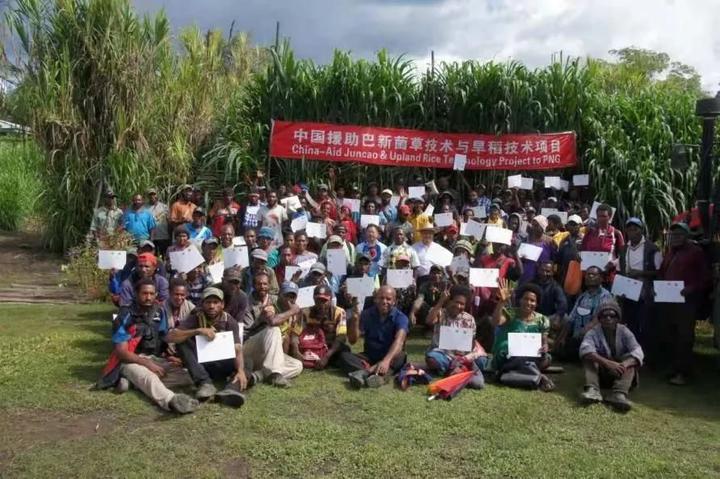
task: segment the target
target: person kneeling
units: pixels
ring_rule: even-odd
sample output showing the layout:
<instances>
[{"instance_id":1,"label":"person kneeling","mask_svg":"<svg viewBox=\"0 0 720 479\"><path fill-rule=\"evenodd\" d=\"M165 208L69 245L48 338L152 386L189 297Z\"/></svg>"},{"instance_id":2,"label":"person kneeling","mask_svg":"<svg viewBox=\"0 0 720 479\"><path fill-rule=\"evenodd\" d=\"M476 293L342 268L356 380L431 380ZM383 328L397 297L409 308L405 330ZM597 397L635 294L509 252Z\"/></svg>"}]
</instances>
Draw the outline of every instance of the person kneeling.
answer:
<instances>
[{"instance_id":1,"label":"person kneeling","mask_svg":"<svg viewBox=\"0 0 720 479\"><path fill-rule=\"evenodd\" d=\"M621 412L631 410L632 404L627 397L630 389L636 381L638 368L642 365L644 354L642 348L629 328L622 324L618 324L621 318L621 309L615 300L610 299L603 302L598 308L597 317L600 323L592 328L584 337L579 350L579 354L583 364L585 373L585 390L581 395L582 400L589 404L603 401L601 387L612 387L612 392L604 400Z\"/></svg>"},{"instance_id":2,"label":"person kneeling","mask_svg":"<svg viewBox=\"0 0 720 479\"><path fill-rule=\"evenodd\" d=\"M145 277L139 280L135 285L135 300L131 306L122 308L114 321L112 339L114 349L96 386L99 390L115 386L120 393L128 389L129 383L142 392L164 410L177 412L182 414L194 412L199 405L198 401L184 394L177 394L168 388L175 386L188 386L192 384L190 378L182 368L163 357L167 349L168 323L165 311L157 302L157 289L154 279Z\"/></svg>"},{"instance_id":3,"label":"person kneeling","mask_svg":"<svg viewBox=\"0 0 720 479\"><path fill-rule=\"evenodd\" d=\"M425 360L429 371L443 376L467 370L477 370L470 387L481 389L484 385L484 379L482 373L487 361L487 354L479 343L475 340L476 324L473 316L465 311L471 292L469 288L457 285L443 291L437 304L429 311L426 324L434 329L430 348L425 355ZM468 344L470 349L458 350L440 349L440 343L441 327L460 328L471 331L470 337L473 339Z\"/></svg>"},{"instance_id":4,"label":"person kneeling","mask_svg":"<svg viewBox=\"0 0 720 479\"><path fill-rule=\"evenodd\" d=\"M238 408L244 404L246 398L242 393L248 386L248 375L244 369L243 350L237 321L224 310L224 292L218 288L208 287L202 293L202 308L195 308L185 320L181 321L177 328L170 330L167 336L169 342L175 343L178 353L197 387L196 398L201 401L209 400L215 397L224 404ZM232 332L236 357L201 363L199 362L195 336L201 335L212 341L219 332ZM219 393L213 384L213 380L228 380L225 386Z\"/></svg>"}]
</instances>

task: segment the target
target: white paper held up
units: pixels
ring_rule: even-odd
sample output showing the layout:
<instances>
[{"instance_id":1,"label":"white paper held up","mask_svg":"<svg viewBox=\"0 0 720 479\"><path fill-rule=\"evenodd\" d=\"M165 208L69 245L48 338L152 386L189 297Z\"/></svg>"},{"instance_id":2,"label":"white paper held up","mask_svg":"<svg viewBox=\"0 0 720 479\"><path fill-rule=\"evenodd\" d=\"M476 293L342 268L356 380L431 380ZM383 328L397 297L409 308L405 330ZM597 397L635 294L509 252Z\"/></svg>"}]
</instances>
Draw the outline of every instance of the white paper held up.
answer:
<instances>
[{"instance_id":1,"label":"white paper held up","mask_svg":"<svg viewBox=\"0 0 720 479\"><path fill-rule=\"evenodd\" d=\"M498 243L507 245L511 245L513 230L502 228L497 226L491 225L487 225L485 232L485 238L488 242L493 243Z\"/></svg>"},{"instance_id":2,"label":"white paper held up","mask_svg":"<svg viewBox=\"0 0 720 479\"><path fill-rule=\"evenodd\" d=\"M434 215L434 222L435 226L440 227L446 227L451 225L454 223L453 218L453 214L450 212L446 213L440 213Z\"/></svg>"},{"instance_id":3,"label":"white paper held up","mask_svg":"<svg viewBox=\"0 0 720 479\"><path fill-rule=\"evenodd\" d=\"M437 243L433 243L427 250L425 254L425 258L432 263L436 265L442 266L443 268L448 266L452 263L453 256L452 252L443 247Z\"/></svg>"},{"instance_id":4,"label":"white paper held up","mask_svg":"<svg viewBox=\"0 0 720 479\"><path fill-rule=\"evenodd\" d=\"M306 225L306 233L309 237L322 239L326 239L326 224L320 223L308 222Z\"/></svg>"},{"instance_id":5,"label":"white paper held up","mask_svg":"<svg viewBox=\"0 0 720 479\"><path fill-rule=\"evenodd\" d=\"M380 226L380 216L378 215L373 215L363 214L360 218L360 225L362 229L366 228L367 226L372 225Z\"/></svg>"},{"instance_id":6,"label":"white paper held up","mask_svg":"<svg viewBox=\"0 0 720 479\"><path fill-rule=\"evenodd\" d=\"M561 178L558 176L546 176L544 179L544 186L545 188L549 188L557 190L561 190Z\"/></svg>"},{"instance_id":7,"label":"white paper held up","mask_svg":"<svg viewBox=\"0 0 720 479\"><path fill-rule=\"evenodd\" d=\"M386 280L388 285L394 288L402 289L411 286L413 283L413 269L387 269L387 275Z\"/></svg>"},{"instance_id":8,"label":"white paper held up","mask_svg":"<svg viewBox=\"0 0 720 479\"><path fill-rule=\"evenodd\" d=\"M346 283L347 292L352 296L357 297L358 299L367 297L372 295L374 291L374 280L371 276L365 275L363 277L357 278L347 278Z\"/></svg>"},{"instance_id":9,"label":"white paper held up","mask_svg":"<svg viewBox=\"0 0 720 479\"><path fill-rule=\"evenodd\" d=\"M532 178L528 178L522 177L521 182L520 189L527 190L532 190L534 185L534 181Z\"/></svg>"},{"instance_id":10,"label":"white paper held up","mask_svg":"<svg viewBox=\"0 0 720 479\"><path fill-rule=\"evenodd\" d=\"M234 342L233 332L228 331L224 332L217 332L212 342L202 335L195 336L196 342L197 354L199 363L213 362L228 359L232 359L236 357Z\"/></svg>"},{"instance_id":11,"label":"white paper held up","mask_svg":"<svg viewBox=\"0 0 720 479\"><path fill-rule=\"evenodd\" d=\"M434 205L430 204L429 203L423 213L424 214L429 217L432 218L434 211Z\"/></svg>"},{"instance_id":12,"label":"white paper held up","mask_svg":"<svg viewBox=\"0 0 720 479\"><path fill-rule=\"evenodd\" d=\"M126 263L127 253L123 250L98 250L98 267L103 270L114 269L119 270L123 269Z\"/></svg>"},{"instance_id":13,"label":"white paper held up","mask_svg":"<svg viewBox=\"0 0 720 479\"><path fill-rule=\"evenodd\" d=\"M285 274L284 281L293 281L293 277L297 271L301 271L301 270L299 266L292 265L288 265L286 266L285 267Z\"/></svg>"},{"instance_id":14,"label":"white paper held up","mask_svg":"<svg viewBox=\"0 0 720 479\"><path fill-rule=\"evenodd\" d=\"M354 199L347 198L343 199L343 206L348 206L346 207L350 208L351 212L358 212L360 211L361 201L360 199Z\"/></svg>"},{"instance_id":15,"label":"white paper held up","mask_svg":"<svg viewBox=\"0 0 720 479\"><path fill-rule=\"evenodd\" d=\"M518 249L518 257L526 259L530 261L537 262L541 254L542 254L543 248L538 246L527 243L522 243Z\"/></svg>"},{"instance_id":16,"label":"white paper held up","mask_svg":"<svg viewBox=\"0 0 720 479\"><path fill-rule=\"evenodd\" d=\"M304 216L299 216L291 221L291 229L294 233L295 232L305 229L308 222L307 217L303 215Z\"/></svg>"},{"instance_id":17,"label":"white paper held up","mask_svg":"<svg viewBox=\"0 0 720 479\"><path fill-rule=\"evenodd\" d=\"M499 269L495 268L470 268L469 283L475 287L482 287L495 288L499 287Z\"/></svg>"},{"instance_id":18,"label":"white paper held up","mask_svg":"<svg viewBox=\"0 0 720 479\"><path fill-rule=\"evenodd\" d=\"M643 281L636 280L619 274L615 276L612 286L611 293L616 296L620 296L633 301L639 301L643 285Z\"/></svg>"},{"instance_id":19,"label":"white paper held up","mask_svg":"<svg viewBox=\"0 0 720 479\"><path fill-rule=\"evenodd\" d=\"M482 219L487 218L487 210L485 206L474 206L476 207L472 207L473 215L473 217Z\"/></svg>"},{"instance_id":20,"label":"white paper held up","mask_svg":"<svg viewBox=\"0 0 720 479\"><path fill-rule=\"evenodd\" d=\"M457 153L454 155L453 170L458 171L464 171L466 166L467 160L467 156L464 154L462 154Z\"/></svg>"},{"instance_id":21,"label":"white paper held up","mask_svg":"<svg viewBox=\"0 0 720 479\"><path fill-rule=\"evenodd\" d=\"M425 191L425 186L412 186L408 188L408 198L413 199L411 198L424 199Z\"/></svg>"},{"instance_id":22,"label":"white paper held up","mask_svg":"<svg viewBox=\"0 0 720 479\"><path fill-rule=\"evenodd\" d=\"M188 247L182 250L169 253L170 262L173 269L181 273L186 273L191 271L206 261L204 259L196 247Z\"/></svg>"},{"instance_id":23,"label":"white paper held up","mask_svg":"<svg viewBox=\"0 0 720 479\"><path fill-rule=\"evenodd\" d=\"M683 281L663 281L655 280L653 284L655 295L655 301L659 303L685 303L685 298L681 293L685 286Z\"/></svg>"},{"instance_id":24,"label":"white paper held up","mask_svg":"<svg viewBox=\"0 0 720 479\"><path fill-rule=\"evenodd\" d=\"M510 188L521 188L522 184L522 175L517 174L519 175L512 175L507 177L507 187Z\"/></svg>"},{"instance_id":25,"label":"white paper held up","mask_svg":"<svg viewBox=\"0 0 720 479\"><path fill-rule=\"evenodd\" d=\"M542 346L542 340L541 333L508 333L508 357L540 357L540 352L539 351Z\"/></svg>"},{"instance_id":26,"label":"white paper held up","mask_svg":"<svg viewBox=\"0 0 720 479\"><path fill-rule=\"evenodd\" d=\"M483 238L488 224L478 222L471 219L466 223L461 223L461 235L472 236L479 240ZM463 233L463 226L465 227Z\"/></svg>"},{"instance_id":27,"label":"white paper held up","mask_svg":"<svg viewBox=\"0 0 720 479\"><path fill-rule=\"evenodd\" d=\"M338 249L329 249L326 251L327 269L334 275L338 277L343 276L347 274L347 259L344 248Z\"/></svg>"},{"instance_id":28,"label":"white paper held up","mask_svg":"<svg viewBox=\"0 0 720 479\"><path fill-rule=\"evenodd\" d=\"M474 337L474 330L471 328L463 328L448 326L441 326L439 336L439 348L445 350L467 352L471 350Z\"/></svg>"},{"instance_id":29,"label":"white paper held up","mask_svg":"<svg viewBox=\"0 0 720 479\"><path fill-rule=\"evenodd\" d=\"M586 271L590 267L595 266L599 268L604 272L605 268L610 260L610 254L605 252L593 252L583 251L580 252L581 264L581 270Z\"/></svg>"},{"instance_id":30,"label":"white paper held up","mask_svg":"<svg viewBox=\"0 0 720 479\"><path fill-rule=\"evenodd\" d=\"M218 262L211 265L210 264L208 268L213 284L221 283L224 275L224 271L225 267L223 263Z\"/></svg>"},{"instance_id":31,"label":"white paper held up","mask_svg":"<svg viewBox=\"0 0 720 479\"><path fill-rule=\"evenodd\" d=\"M582 174L580 175L573 175L572 180L573 185L576 186L589 186L589 174Z\"/></svg>"},{"instance_id":32,"label":"white paper held up","mask_svg":"<svg viewBox=\"0 0 720 479\"><path fill-rule=\"evenodd\" d=\"M223 255L224 265L225 269L234 267L238 266L242 268L249 266L249 261L247 247L243 246L239 247L235 247L223 248Z\"/></svg>"},{"instance_id":33,"label":"white paper held up","mask_svg":"<svg viewBox=\"0 0 720 479\"><path fill-rule=\"evenodd\" d=\"M315 304L314 299L314 292L315 286L309 286L307 287L299 288L296 303L300 308L307 308L312 306Z\"/></svg>"}]
</instances>

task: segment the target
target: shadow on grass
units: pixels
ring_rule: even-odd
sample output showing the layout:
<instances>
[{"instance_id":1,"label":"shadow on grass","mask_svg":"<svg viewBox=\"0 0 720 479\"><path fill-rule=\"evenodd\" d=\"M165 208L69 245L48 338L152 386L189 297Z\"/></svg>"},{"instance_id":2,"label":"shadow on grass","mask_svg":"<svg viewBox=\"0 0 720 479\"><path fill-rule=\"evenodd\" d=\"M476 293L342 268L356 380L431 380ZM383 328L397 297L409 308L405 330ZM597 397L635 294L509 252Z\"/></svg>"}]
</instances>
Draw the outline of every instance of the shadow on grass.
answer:
<instances>
[{"instance_id":1,"label":"shadow on grass","mask_svg":"<svg viewBox=\"0 0 720 479\"><path fill-rule=\"evenodd\" d=\"M80 326L84 331L92 334L93 338L80 338L71 341L72 347L83 350L88 354L89 358L85 363L73 365L70 369L71 375L81 381L94 382L99 378L101 369L104 365L112 349L111 336L111 323L108 319L106 314L95 312L82 312L77 315L78 322Z\"/></svg>"}]
</instances>

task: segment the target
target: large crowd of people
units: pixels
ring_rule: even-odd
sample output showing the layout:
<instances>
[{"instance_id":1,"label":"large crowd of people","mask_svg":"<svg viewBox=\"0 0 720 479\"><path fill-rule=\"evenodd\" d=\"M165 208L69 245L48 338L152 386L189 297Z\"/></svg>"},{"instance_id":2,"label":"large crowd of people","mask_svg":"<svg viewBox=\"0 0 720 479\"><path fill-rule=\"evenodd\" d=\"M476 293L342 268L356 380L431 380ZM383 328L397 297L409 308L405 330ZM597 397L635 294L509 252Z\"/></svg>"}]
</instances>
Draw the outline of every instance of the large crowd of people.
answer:
<instances>
[{"instance_id":1,"label":"large crowd of people","mask_svg":"<svg viewBox=\"0 0 720 479\"><path fill-rule=\"evenodd\" d=\"M642 220L631 217L619 225L609 204L593 204L589 188L523 190L463 183L462 194L452 188L448 177L387 185L344 185L333 181L310 188L302 183L269 188L262 174L239 190L225 188L220 198L206 204L206 193L184 184L171 206L161 202L155 189L133 195L126 210L119 209L112 191L105 192L103 205L95 210L89 233L102 250L107 239L123 230L133 239L124 268L110 271L109 290L119 310L113 322L113 351L97 386L122 392L134 386L164 409L188 414L210 398L237 408L246 401L245 391L262 383L285 389L305 369L335 368L343 372L352 388L375 387L419 371L438 378L472 370L471 387L482 388L487 379L512 387L553 391L560 361L580 361L585 371L585 386L579 397L584 403L604 402L623 412L631 408L628 393L637 384L638 372L646 363L666 372L670 383L683 386L691 377L695 322L707 315L708 298L712 287L711 271L702 249L692 241L689 225L678 221L668 225L662 248L648 237ZM211 340L221 332L232 332L235 358L199 362L196 342ZM510 355L510 338L513 333L537 333L541 339L537 354ZM682 282L682 302L656 302L653 285L656 280ZM441 347L444 326L472 332L472 341L461 351ZM404 346L410 333L428 339L424 363L408 364ZM617 277L643 282L638 299L610 293ZM171 258L192 247L202 254L204 263L184 272ZM476 270L498 270L495 284L477 285ZM602 253L607 263L587 265L582 252ZM302 290L312 286L312 304L298 305ZM247 259L230 266L226 259L239 253ZM194 395L173 392L179 388L193 388ZM344 274L337 269L337 257L344 258ZM210 272L223 263L221 277ZM362 337L362 349L352 348Z\"/></svg>"}]
</instances>

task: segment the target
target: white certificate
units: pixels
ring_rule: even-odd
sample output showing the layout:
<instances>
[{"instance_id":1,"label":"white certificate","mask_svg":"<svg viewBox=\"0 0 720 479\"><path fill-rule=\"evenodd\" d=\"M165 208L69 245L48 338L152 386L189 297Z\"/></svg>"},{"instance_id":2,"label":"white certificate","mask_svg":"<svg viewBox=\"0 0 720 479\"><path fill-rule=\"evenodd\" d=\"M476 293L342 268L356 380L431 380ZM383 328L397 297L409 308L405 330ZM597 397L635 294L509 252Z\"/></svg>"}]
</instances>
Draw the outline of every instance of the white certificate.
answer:
<instances>
[{"instance_id":1,"label":"white certificate","mask_svg":"<svg viewBox=\"0 0 720 479\"><path fill-rule=\"evenodd\" d=\"M301 271L299 266L292 265L288 265L286 266L285 267L285 274L284 281L293 281L293 277L297 271Z\"/></svg>"},{"instance_id":2,"label":"white certificate","mask_svg":"<svg viewBox=\"0 0 720 479\"><path fill-rule=\"evenodd\" d=\"M542 340L541 333L508 333L508 357L540 357L540 352L539 351L542 346Z\"/></svg>"},{"instance_id":3,"label":"white certificate","mask_svg":"<svg viewBox=\"0 0 720 479\"><path fill-rule=\"evenodd\" d=\"M180 273L186 273L191 271L206 261L204 259L198 250L194 247L188 247L182 250L169 253L170 262L173 269Z\"/></svg>"},{"instance_id":4,"label":"white certificate","mask_svg":"<svg viewBox=\"0 0 720 479\"><path fill-rule=\"evenodd\" d=\"M464 236L472 236L479 240L483 238L486 230L487 224L477 222L471 219L466 223L461 223L461 229L460 234Z\"/></svg>"},{"instance_id":5,"label":"white certificate","mask_svg":"<svg viewBox=\"0 0 720 479\"><path fill-rule=\"evenodd\" d=\"M357 297L358 299L370 296L374 293L374 278L367 275L360 278L347 278L346 283L347 292L352 296Z\"/></svg>"},{"instance_id":6,"label":"white certificate","mask_svg":"<svg viewBox=\"0 0 720 479\"><path fill-rule=\"evenodd\" d=\"M597 208L602 204L594 200L589 215L590 218L597 219ZM616 207L611 207L611 214L610 218L611 222L613 217L616 211Z\"/></svg>"},{"instance_id":7,"label":"white certificate","mask_svg":"<svg viewBox=\"0 0 720 479\"><path fill-rule=\"evenodd\" d=\"M464 328L448 326L440 326L439 339L438 347L443 350L467 352L472 350L472 346L474 337L474 330L471 328Z\"/></svg>"},{"instance_id":8,"label":"white certificate","mask_svg":"<svg viewBox=\"0 0 720 479\"><path fill-rule=\"evenodd\" d=\"M225 332L216 332L212 342L202 335L195 335L198 360L199 363L211 362L229 359L234 359L236 355L233 334L230 330Z\"/></svg>"},{"instance_id":9,"label":"white certificate","mask_svg":"<svg viewBox=\"0 0 720 479\"><path fill-rule=\"evenodd\" d=\"M343 201L342 205L347 206L350 210L352 212L358 212L360 211L361 201L360 199L356 199L345 198Z\"/></svg>"},{"instance_id":10,"label":"white certificate","mask_svg":"<svg viewBox=\"0 0 720 479\"><path fill-rule=\"evenodd\" d=\"M454 223L453 214L450 212L446 213L440 213L434 215L434 222L435 226L440 227L446 227L451 225Z\"/></svg>"},{"instance_id":11,"label":"white certificate","mask_svg":"<svg viewBox=\"0 0 720 479\"><path fill-rule=\"evenodd\" d=\"M260 208L260 206L252 206L248 205L246 208L246 213L252 215L256 215L258 212Z\"/></svg>"},{"instance_id":12,"label":"white certificate","mask_svg":"<svg viewBox=\"0 0 720 479\"><path fill-rule=\"evenodd\" d=\"M360 225L362 229L363 229L372 224L373 225L379 226L380 224L380 216L378 215L371 215L363 214L360 218Z\"/></svg>"},{"instance_id":13,"label":"white certificate","mask_svg":"<svg viewBox=\"0 0 720 479\"><path fill-rule=\"evenodd\" d=\"M429 188L431 194L438 194L439 192L437 188L436 184L434 180L432 180L430 181L425 183L426 188Z\"/></svg>"},{"instance_id":14,"label":"white certificate","mask_svg":"<svg viewBox=\"0 0 720 479\"><path fill-rule=\"evenodd\" d=\"M304 215L293 219L291 222L291 229L294 233L295 232L305 229L308 222L307 217Z\"/></svg>"},{"instance_id":15,"label":"white certificate","mask_svg":"<svg viewBox=\"0 0 720 479\"><path fill-rule=\"evenodd\" d=\"M655 295L655 301L659 303L685 303L685 298L681 293L685 286L684 281L654 281L653 283Z\"/></svg>"},{"instance_id":16,"label":"white certificate","mask_svg":"<svg viewBox=\"0 0 720 479\"><path fill-rule=\"evenodd\" d=\"M438 265L444 267L448 266L452 263L453 256L452 252L443 247L437 243L433 243L426 251L425 258L433 264Z\"/></svg>"},{"instance_id":17,"label":"white certificate","mask_svg":"<svg viewBox=\"0 0 720 479\"><path fill-rule=\"evenodd\" d=\"M287 209L291 211L295 211L301 208L301 203L298 196L291 196L286 198L280 199L280 203Z\"/></svg>"},{"instance_id":18,"label":"white certificate","mask_svg":"<svg viewBox=\"0 0 720 479\"><path fill-rule=\"evenodd\" d=\"M393 207L397 208L400 202L401 198L401 197L397 195L393 195L390 200L389 205Z\"/></svg>"},{"instance_id":19,"label":"white certificate","mask_svg":"<svg viewBox=\"0 0 720 479\"><path fill-rule=\"evenodd\" d=\"M464 154L459 154L457 153L454 155L453 170L460 171L464 171L467 161L467 156Z\"/></svg>"},{"instance_id":20,"label":"white certificate","mask_svg":"<svg viewBox=\"0 0 720 479\"><path fill-rule=\"evenodd\" d=\"M482 219L487 218L487 211L485 206L474 206L476 207L472 207L473 215L474 217Z\"/></svg>"},{"instance_id":21,"label":"white certificate","mask_svg":"<svg viewBox=\"0 0 720 479\"><path fill-rule=\"evenodd\" d=\"M616 296L621 296L634 301L639 301L643 285L643 281L636 280L619 274L615 276L612 287L611 293Z\"/></svg>"},{"instance_id":22,"label":"white certificate","mask_svg":"<svg viewBox=\"0 0 720 479\"><path fill-rule=\"evenodd\" d=\"M573 185L576 186L589 186L589 174L583 174L581 175L573 175L572 180Z\"/></svg>"},{"instance_id":23,"label":"white certificate","mask_svg":"<svg viewBox=\"0 0 720 479\"><path fill-rule=\"evenodd\" d=\"M233 238L232 243L235 246L246 246L246 243L243 236L237 236Z\"/></svg>"},{"instance_id":24,"label":"white certificate","mask_svg":"<svg viewBox=\"0 0 720 479\"><path fill-rule=\"evenodd\" d=\"M301 262L297 264L297 265L303 273L300 278L304 278L308 273L311 267L317 262L316 260L311 258Z\"/></svg>"},{"instance_id":25,"label":"white certificate","mask_svg":"<svg viewBox=\"0 0 720 479\"><path fill-rule=\"evenodd\" d=\"M531 190L533 189L534 181L532 178L527 178L523 177L522 179L521 177L521 182L520 189L527 190Z\"/></svg>"},{"instance_id":26,"label":"white certificate","mask_svg":"<svg viewBox=\"0 0 720 479\"><path fill-rule=\"evenodd\" d=\"M224 271L225 267L223 263L218 262L208 266L209 273L212 279L212 284L221 283L224 275Z\"/></svg>"},{"instance_id":27,"label":"white certificate","mask_svg":"<svg viewBox=\"0 0 720 479\"><path fill-rule=\"evenodd\" d=\"M563 224L567 224L568 213L566 212L562 212L555 208L542 208L541 211L541 215L546 217L546 218L550 216L550 215L554 215L558 216Z\"/></svg>"},{"instance_id":28,"label":"white certificate","mask_svg":"<svg viewBox=\"0 0 720 479\"><path fill-rule=\"evenodd\" d=\"M530 261L537 262L541 254L542 254L543 248L538 246L526 243L522 243L518 249L518 257L526 259Z\"/></svg>"},{"instance_id":29,"label":"white certificate","mask_svg":"<svg viewBox=\"0 0 720 479\"><path fill-rule=\"evenodd\" d=\"M581 264L581 270L584 271L588 269L589 267L596 266L602 270L603 272L610 260L610 253L602 252L592 252L584 251L580 252Z\"/></svg>"},{"instance_id":30,"label":"white certificate","mask_svg":"<svg viewBox=\"0 0 720 479\"><path fill-rule=\"evenodd\" d=\"M327 269L334 275L339 277L343 276L347 274L347 259L344 248L338 249L327 249L326 253Z\"/></svg>"},{"instance_id":31,"label":"white certificate","mask_svg":"<svg viewBox=\"0 0 720 479\"><path fill-rule=\"evenodd\" d=\"M243 246L234 246L236 247L223 248L223 256L225 270L226 269L238 266L242 268L249 266L249 262L248 253L247 247Z\"/></svg>"},{"instance_id":32,"label":"white certificate","mask_svg":"<svg viewBox=\"0 0 720 479\"><path fill-rule=\"evenodd\" d=\"M487 225L485 232L485 238L488 242L493 243L498 243L503 244L510 245L512 240L512 230L507 229L492 225Z\"/></svg>"},{"instance_id":33,"label":"white certificate","mask_svg":"<svg viewBox=\"0 0 720 479\"><path fill-rule=\"evenodd\" d=\"M323 239L327 238L326 237L326 224L322 223L318 223L308 222L306 225L306 233L308 237Z\"/></svg>"},{"instance_id":34,"label":"white certificate","mask_svg":"<svg viewBox=\"0 0 720 479\"><path fill-rule=\"evenodd\" d=\"M561 189L561 178L558 176L548 176L544 178L544 187L559 190Z\"/></svg>"},{"instance_id":35,"label":"white certificate","mask_svg":"<svg viewBox=\"0 0 720 479\"><path fill-rule=\"evenodd\" d=\"M108 250L98 250L98 267L103 270L112 269L120 270L125 267L127 254L126 251Z\"/></svg>"},{"instance_id":36,"label":"white certificate","mask_svg":"<svg viewBox=\"0 0 720 479\"><path fill-rule=\"evenodd\" d=\"M507 184L508 188L521 188L522 184L522 175L517 174L519 175L514 175L508 176L507 180Z\"/></svg>"},{"instance_id":37,"label":"white certificate","mask_svg":"<svg viewBox=\"0 0 720 479\"><path fill-rule=\"evenodd\" d=\"M386 281L389 286L400 289L410 287L413 283L413 269L388 269L387 274Z\"/></svg>"},{"instance_id":38,"label":"white certificate","mask_svg":"<svg viewBox=\"0 0 720 479\"><path fill-rule=\"evenodd\" d=\"M424 199L425 191L425 186L412 186L408 188L408 197L411 198Z\"/></svg>"},{"instance_id":39,"label":"white certificate","mask_svg":"<svg viewBox=\"0 0 720 479\"><path fill-rule=\"evenodd\" d=\"M434 212L434 205L430 204L428 204L423 214L424 214L429 217L432 217Z\"/></svg>"},{"instance_id":40,"label":"white certificate","mask_svg":"<svg viewBox=\"0 0 720 479\"><path fill-rule=\"evenodd\" d=\"M296 303L300 308L306 308L311 307L315 304L314 299L314 290L316 286L309 286L307 287L299 288Z\"/></svg>"},{"instance_id":41,"label":"white certificate","mask_svg":"<svg viewBox=\"0 0 720 479\"><path fill-rule=\"evenodd\" d=\"M499 287L499 268L470 268L469 283L475 287L482 287L495 288Z\"/></svg>"}]
</instances>

